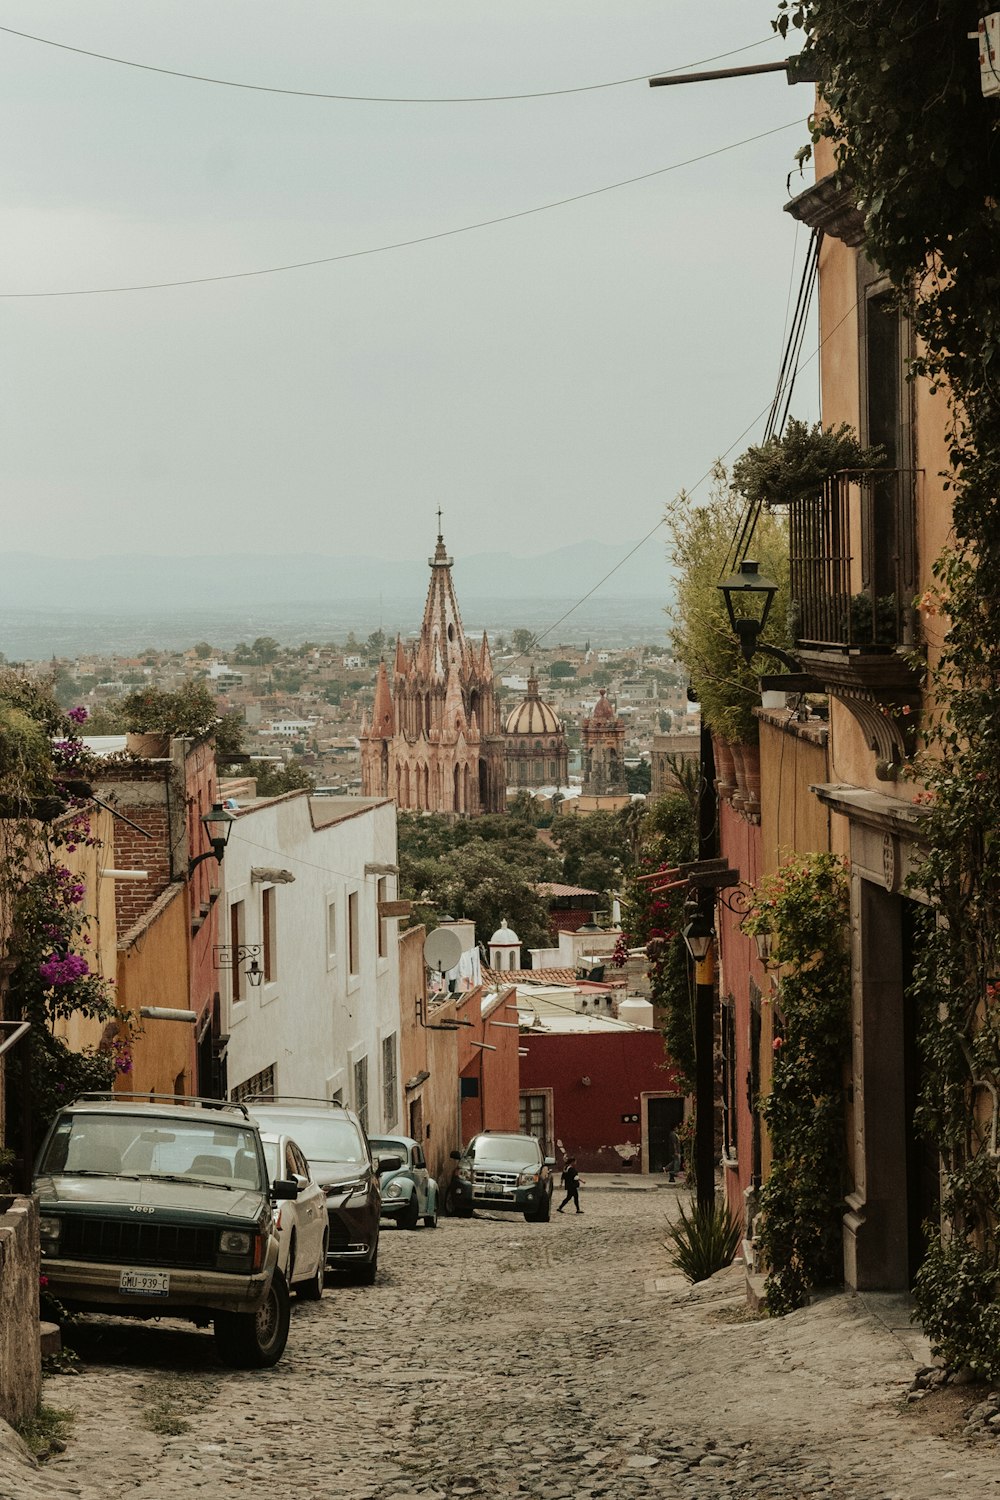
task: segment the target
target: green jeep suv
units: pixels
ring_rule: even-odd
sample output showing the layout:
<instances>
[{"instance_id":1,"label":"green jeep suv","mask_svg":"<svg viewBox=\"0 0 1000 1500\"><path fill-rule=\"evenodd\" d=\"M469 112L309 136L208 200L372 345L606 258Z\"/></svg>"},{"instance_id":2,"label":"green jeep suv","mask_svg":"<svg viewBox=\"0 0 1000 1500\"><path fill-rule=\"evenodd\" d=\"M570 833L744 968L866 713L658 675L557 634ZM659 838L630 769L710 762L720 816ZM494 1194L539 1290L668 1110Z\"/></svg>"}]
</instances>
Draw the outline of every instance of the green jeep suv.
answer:
<instances>
[{"instance_id":1,"label":"green jeep suv","mask_svg":"<svg viewBox=\"0 0 1000 1500\"><path fill-rule=\"evenodd\" d=\"M177 1317L212 1326L222 1361L238 1368L275 1365L285 1348L289 1325L289 1295L277 1263L278 1246L273 1223L272 1200L296 1198L297 1183L282 1180L269 1183L259 1129L244 1107L206 1100L119 1095L85 1095L58 1111L39 1154L33 1188L39 1199L42 1266L49 1292L69 1309L148 1318Z\"/></svg>"}]
</instances>

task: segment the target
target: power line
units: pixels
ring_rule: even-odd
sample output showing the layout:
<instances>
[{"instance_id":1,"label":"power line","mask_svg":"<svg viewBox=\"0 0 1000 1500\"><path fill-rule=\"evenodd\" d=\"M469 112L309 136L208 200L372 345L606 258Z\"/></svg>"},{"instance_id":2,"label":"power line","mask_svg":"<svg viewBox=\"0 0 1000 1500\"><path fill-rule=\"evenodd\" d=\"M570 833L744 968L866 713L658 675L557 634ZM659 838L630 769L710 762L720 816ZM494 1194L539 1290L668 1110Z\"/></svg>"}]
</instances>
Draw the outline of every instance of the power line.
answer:
<instances>
[{"instance_id":1,"label":"power line","mask_svg":"<svg viewBox=\"0 0 1000 1500\"><path fill-rule=\"evenodd\" d=\"M75 46L1 25L0 32L23 39L101 61L152 73L228 88L288 96L353 102L409 104L458 104L502 102L561 96L607 89L649 80L649 72L631 77L589 85L525 93L478 96L413 97L397 96L367 96L285 88L226 79L148 64ZM742 53L774 40L774 35L715 56L661 71L668 74L680 72Z\"/></svg>"},{"instance_id":2,"label":"power line","mask_svg":"<svg viewBox=\"0 0 1000 1500\"><path fill-rule=\"evenodd\" d=\"M640 548L646 544L665 523L664 518L660 518L656 523L606 574L551 625L535 637L536 645L553 632L610 579ZM815 359L828 341L857 309L856 301L819 342L816 348L797 368L804 369ZM720 461L725 459L773 408L773 397L719 457ZM714 472L715 462L685 493L690 496L694 494ZM514 665L530 653L521 653L508 665Z\"/></svg>"},{"instance_id":3,"label":"power line","mask_svg":"<svg viewBox=\"0 0 1000 1500\"><path fill-rule=\"evenodd\" d=\"M379 246L291 263L239 272L210 275L152 283L30 292L1 292L0 300L22 300L105 295L177 288L273 275L331 264L415 246L532 216L654 178L712 158L800 125L802 120L797 119L763 132L664 167L594 189L519 211L470 224Z\"/></svg>"}]
</instances>

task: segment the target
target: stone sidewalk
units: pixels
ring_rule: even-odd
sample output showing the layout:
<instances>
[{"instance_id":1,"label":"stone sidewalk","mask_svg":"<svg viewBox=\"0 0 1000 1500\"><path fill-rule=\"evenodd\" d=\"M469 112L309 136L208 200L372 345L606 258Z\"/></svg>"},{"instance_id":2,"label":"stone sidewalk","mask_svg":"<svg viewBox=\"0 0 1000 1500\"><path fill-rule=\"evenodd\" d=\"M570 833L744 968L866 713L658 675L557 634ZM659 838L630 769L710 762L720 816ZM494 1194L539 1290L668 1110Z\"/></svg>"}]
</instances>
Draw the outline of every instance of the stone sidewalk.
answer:
<instances>
[{"instance_id":1,"label":"stone sidewalk","mask_svg":"<svg viewBox=\"0 0 1000 1500\"><path fill-rule=\"evenodd\" d=\"M273 1372L226 1371L216 1361L210 1335L168 1325L143 1327L97 1319L76 1336L84 1373L46 1381L45 1401L77 1413L67 1451L36 1471L0 1445L0 1496L5 1500L215 1500L294 1488L332 1500L455 1500L459 1497L524 1496L550 1500L808 1500L941 1500L961 1492L1000 1496L1000 1452L993 1441L973 1443L960 1436L965 1414L983 1392L948 1388L912 1405L905 1400L920 1354L896 1309L836 1294L782 1320L753 1319L746 1312L740 1266L692 1288L671 1270L662 1242L681 1195L652 1188L645 1192L596 1190L583 1199L586 1213L539 1225L499 1214L444 1221L436 1232L385 1231L375 1287L331 1286L321 1303L296 1307L287 1355Z\"/></svg>"}]
</instances>

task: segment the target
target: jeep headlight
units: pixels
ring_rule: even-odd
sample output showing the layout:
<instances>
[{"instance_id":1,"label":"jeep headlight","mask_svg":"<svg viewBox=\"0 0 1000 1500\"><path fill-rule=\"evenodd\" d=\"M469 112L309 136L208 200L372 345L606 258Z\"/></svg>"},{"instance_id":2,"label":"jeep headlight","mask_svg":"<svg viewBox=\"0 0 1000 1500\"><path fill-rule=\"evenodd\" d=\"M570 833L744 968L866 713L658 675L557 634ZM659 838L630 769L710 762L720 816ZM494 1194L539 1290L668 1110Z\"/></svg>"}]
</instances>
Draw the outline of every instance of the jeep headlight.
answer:
<instances>
[{"instance_id":1,"label":"jeep headlight","mask_svg":"<svg viewBox=\"0 0 1000 1500\"><path fill-rule=\"evenodd\" d=\"M540 1173L538 1169L526 1170L521 1172L518 1177L518 1186L524 1186L532 1185L538 1182Z\"/></svg>"},{"instance_id":2,"label":"jeep headlight","mask_svg":"<svg viewBox=\"0 0 1000 1500\"><path fill-rule=\"evenodd\" d=\"M232 1255L239 1255L244 1256L250 1254L252 1238L250 1232L226 1230L221 1233L219 1244L220 1253Z\"/></svg>"},{"instance_id":3,"label":"jeep headlight","mask_svg":"<svg viewBox=\"0 0 1000 1500\"><path fill-rule=\"evenodd\" d=\"M40 1246L43 1254L57 1254L61 1235L62 1223L57 1216L41 1215L39 1225Z\"/></svg>"},{"instance_id":4,"label":"jeep headlight","mask_svg":"<svg viewBox=\"0 0 1000 1500\"><path fill-rule=\"evenodd\" d=\"M392 1180L385 1189L385 1196L388 1198L398 1198L404 1195L404 1189L402 1183L397 1180Z\"/></svg>"},{"instance_id":5,"label":"jeep headlight","mask_svg":"<svg viewBox=\"0 0 1000 1500\"><path fill-rule=\"evenodd\" d=\"M472 1181L472 1162L468 1160L463 1160L458 1163L456 1170L456 1176L461 1179L467 1181Z\"/></svg>"}]
</instances>

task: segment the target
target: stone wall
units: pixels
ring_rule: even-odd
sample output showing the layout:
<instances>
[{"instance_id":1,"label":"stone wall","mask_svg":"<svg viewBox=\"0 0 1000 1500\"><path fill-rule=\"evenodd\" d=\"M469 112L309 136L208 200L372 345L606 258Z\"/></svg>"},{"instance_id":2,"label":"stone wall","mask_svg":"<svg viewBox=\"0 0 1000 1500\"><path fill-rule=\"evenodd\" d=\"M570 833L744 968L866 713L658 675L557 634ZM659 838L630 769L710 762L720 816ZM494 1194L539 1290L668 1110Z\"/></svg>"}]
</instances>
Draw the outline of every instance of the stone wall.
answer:
<instances>
[{"instance_id":1,"label":"stone wall","mask_svg":"<svg viewBox=\"0 0 1000 1500\"><path fill-rule=\"evenodd\" d=\"M0 1418L14 1425L35 1413L40 1398L41 1380L38 1295L39 1277L38 1202L29 1198L0 1196Z\"/></svg>"}]
</instances>

